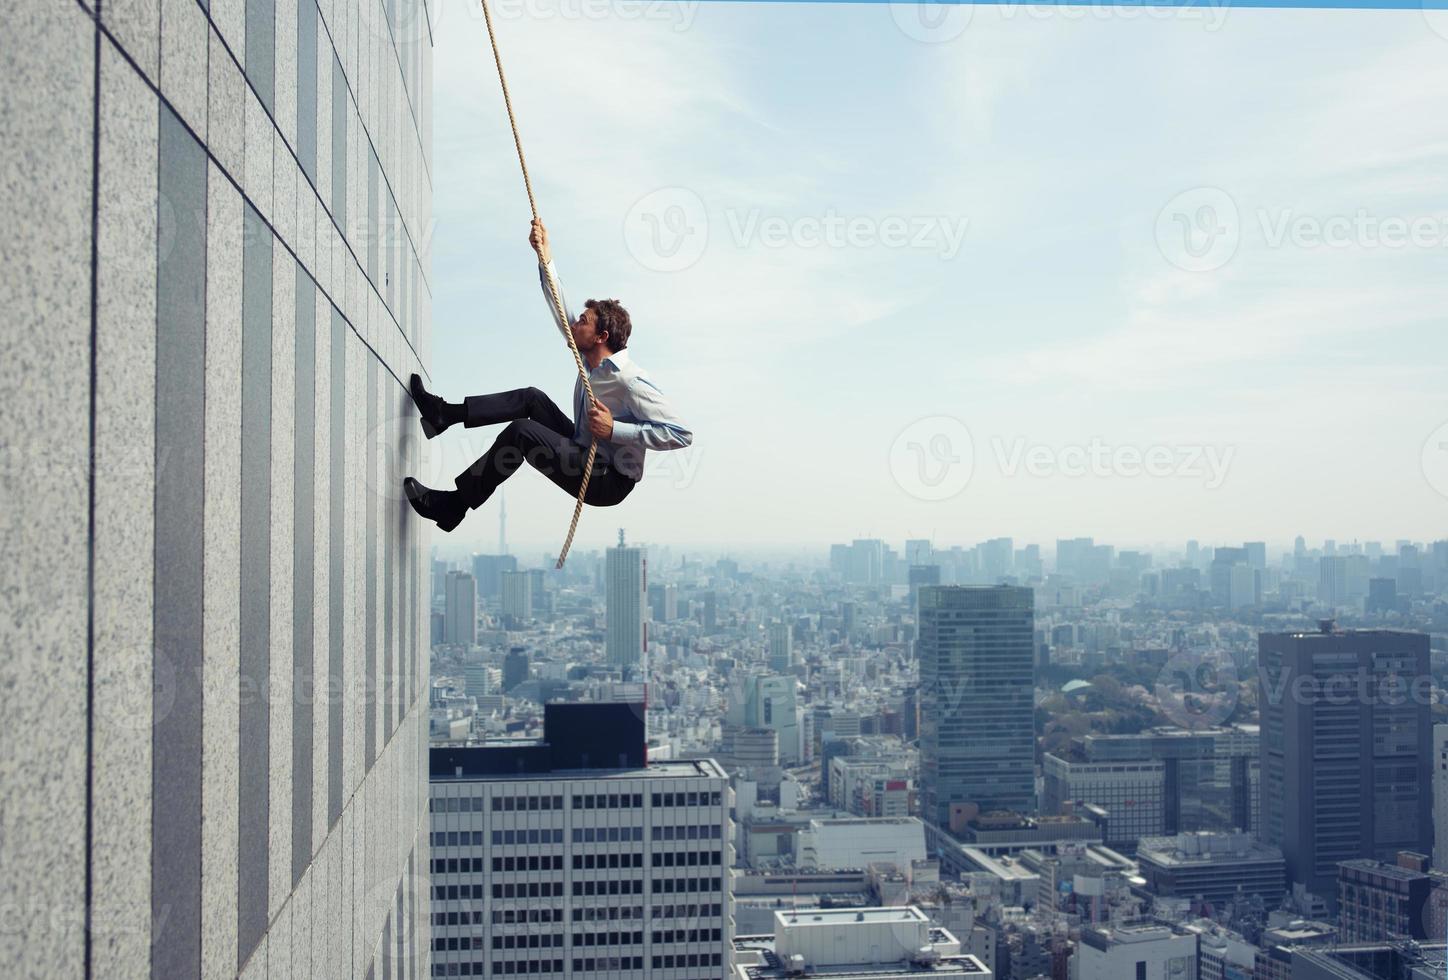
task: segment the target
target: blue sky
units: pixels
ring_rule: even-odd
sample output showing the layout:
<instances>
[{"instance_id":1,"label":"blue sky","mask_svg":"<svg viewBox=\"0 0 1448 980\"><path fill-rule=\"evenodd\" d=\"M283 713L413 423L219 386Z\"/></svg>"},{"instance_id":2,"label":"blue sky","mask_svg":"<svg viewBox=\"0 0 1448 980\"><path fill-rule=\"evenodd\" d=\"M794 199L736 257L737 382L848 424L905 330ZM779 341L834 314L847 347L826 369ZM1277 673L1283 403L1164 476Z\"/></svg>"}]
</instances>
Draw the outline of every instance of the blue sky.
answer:
<instances>
[{"instance_id":1,"label":"blue sky","mask_svg":"<svg viewBox=\"0 0 1448 980\"><path fill-rule=\"evenodd\" d=\"M590 0L509 0L493 7L537 193L570 298L619 297L636 323L632 351L697 432L693 449L654 456L646 481L620 509L585 512L578 547L606 545L623 525L633 538L684 547L814 544L864 535L968 543L999 535L1046 542L1085 533L1126 546L1183 540L1432 538L1448 523L1448 411L1448 13L1201 9L960 7L925 25L912 4L604 4ZM528 212L478 6L468 0L442 0L435 16L433 379L444 396L536 384L566 406L572 383L570 356L549 322L526 241ZM569 499L527 471L506 485L510 543L524 555L556 548L569 516ZM489 444L491 430L466 430L434 441L435 483L443 484ZM490 502L447 541L487 550L497 541L497 505Z\"/></svg>"}]
</instances>

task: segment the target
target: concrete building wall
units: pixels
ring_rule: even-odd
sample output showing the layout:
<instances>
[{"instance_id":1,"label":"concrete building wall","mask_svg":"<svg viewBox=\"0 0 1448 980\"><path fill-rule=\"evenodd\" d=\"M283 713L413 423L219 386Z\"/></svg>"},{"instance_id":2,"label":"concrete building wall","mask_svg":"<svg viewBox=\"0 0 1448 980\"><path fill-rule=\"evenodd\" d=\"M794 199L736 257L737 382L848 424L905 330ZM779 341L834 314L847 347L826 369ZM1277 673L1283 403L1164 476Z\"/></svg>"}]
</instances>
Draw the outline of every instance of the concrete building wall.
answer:
<instances>
[{"instance_id":1,"label":"concrete building wall","mask_svg":"<svg viewBox=\"0 0 1448 980\"><path fill-rule=\"evenodd\" d=\"M431 35L423 0L49 0L6 4L0 17L3 204L0 432L5 560L0 570L0 702L8 736L0 757L0 896L13 940L0 945L4 977L417 977L427 974L426 695L425 531L392 487L423 453L404 381L430 361L429 276Z\"/></svg>"}]
</instances>

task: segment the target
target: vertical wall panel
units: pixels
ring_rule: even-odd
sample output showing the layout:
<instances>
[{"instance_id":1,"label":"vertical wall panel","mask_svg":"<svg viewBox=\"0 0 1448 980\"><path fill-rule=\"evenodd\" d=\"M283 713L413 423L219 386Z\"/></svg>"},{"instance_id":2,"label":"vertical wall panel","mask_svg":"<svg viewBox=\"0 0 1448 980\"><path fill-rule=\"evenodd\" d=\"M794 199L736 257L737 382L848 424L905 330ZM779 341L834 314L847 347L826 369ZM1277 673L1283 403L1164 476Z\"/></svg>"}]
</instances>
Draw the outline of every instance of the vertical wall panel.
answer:
<instances>
[{"instance_id":1,"label":"vertical wall panel","mask_svg":"<svg viewBox=\"0 0 1448 980\"><path fill-rule=\"evenodd\" d=\"M275 0L246 0L246 39L244 64L247 77L262 103L270 113L274 112L276 77L275 52L276 15Z\"/></svg>"},{"instance_id":2,"label":"vertical wall panel","mask_svg":"<svg viewBox=\"0 0 1448 980\"><path fill-rule=\"evenodd\" d=\"M332 62L331 107L331 159L332 172L330 201L333 219L339 231L345 233L347 212L347 123L350 112L347 86L340 62L334 56Z\"/></svg>"},{"instance_id":3,"label":"vertical wall panel","mask_svg":"<svg viewBox=\"0 0 1448 980\"><path fill-rule=\"evenodd\" d=\"M313 784L313 712L317 695L314 680L315 508L315 386L317 292L309 275L297 264L295 292L293 511L293 551L292 808L292 884L299 883L312 856Z\"/></svg>"},{"instance_id":4,"label":"vertical wall panel","mask_svg":"<svg viewBox=\"0 0 1448 980\"><path fill-rule=\"evenodd\" d=\"M317 66L317 46L318 24L315 0L297 0L298 23L297 28L297 155L302 168L314 185L317 179L317 99L318 89Z\"/></svg>"},{"instance_id":5,"label":"vertical wall panel","mask_svg":"<svg viewBox=\"0 0 1448 980\"><path fill-rule=\"evenodd\" d=\"M94 524L93 787L93 934L92 970L102 976L145 976L150 964L151 749L154 552L154 493L157 474L155 410L159 119L155 95L110 43L102 43L101 82L105 110L100 119L96 359L95 468L108 477L95 483ZM203 227L205 214L180 216Z\"/></svg>"},{"instance_id":6,"label":"vertical wall panel","mask_svg":"<svg viewBox=\"0 0 1448 980\"><path fill-rule=\"evenodd\" d=\"M10 746L0 756L0 781L10 803L0 811L0 908L10 909L27 941L0 943L0 976L78 974L86 951L80 926L86 879L87 744L74 728L53 725L56 704L82 711L87 699L88 511L87 469L90 384L91 276L96 29L79 5L20 4L7 6L0 43L0 114L9 132L28 136L0 140L0 215L6 233L0 237L0 296L9 322L0 335L0 424L13 464L0 468L0 525L6 552L0 571L0 681ZM56 433L70 436L57 453Z\"/></svg>"},{"instance_id":7,"label":"vertical wall panel","mask_svg":"<svg viewBox=\"0 0 1448 980\"><path fill-rule=\"evenodd\" d=\"M237 852L239 875L238 908L238 967L245 964L266 932L268 901L269 717L268 689L270 680L269 650L270 634L271 414L273 303L273 235L249 204L244 209L242 367L242 454L240 611L241 615L239 779L240 783L239 834Z\"/></svg>"},{"instance_id":8,"label":"vertical wall panel","mask_svg":"<svg viewBox=\"0 0 1448 980\"><path fill-rule=\"evenodd\" d=\"M376 359L366 353L366 476L363 481L366 531L365 544L366 579L365 618L364 758L363 771L372 767L377 751L376 729L377 709L378 576L377 572L379 461L376 433L378 422L378 367Z\"/></svg>"},{"instance_id":9,"label":"vertical wall panel","mask_svg":"<svg viewBox=\"0 0 1448 980\"><path fill-rule=\"evenodd\" d=\"M345 590L349 584L344 573L346 537L345 478L346 448L345 432L346 408L346 376L345 355L347 326L335 308L331 310L330 367L330 460L329 483L331 499L328 542L329 564L329 683L328 824L333 825L341 814L343 803L343 704L345 691L344 650Z\"/></svg>"},{"instance_id":10,"label":"vertical wall panel","mask_svg":"<svg viewBox=\"0 0 1448 980\"><path fill-rule=\"evenodd\" d=\"M315 381L313 445L314 547L313 668L313 824L311 852L315 856L319 853L332 822L330 797L331 687L332 668L331 657L331 515L331 347L334 328L331 305L318 289L315 323L314 369Z\"/></svg>"},{"instance_id":11,"label":"vertical wall panel","mask_svg":"<svg viewBox=\"0 0 1448 980\"><path fill-rule=\"evenodd\" d=\"M293 886L291 836L292 801L293 639L295 627L293 610L294 432L296 301L297 267L281 241L273 240L273 312L271 342L271 477L270 626L268 713L270 747L268 829L269 841L268 920L276 920ZM273 960L284 953L289 962L290 937L270 947Z\"/></svg>"},{"instance_id":12,"label":"vertical wall panel","mask_svg":"<svg viewBox=\"0 0 1448 980\"><path fill-rule=\"evenodd\" d=\"M203 651L203 540L197 531L203 527L204 491L207 161L203 149L164 105L160 110L158 218L163 238L158 254L155 380L156 452L154 580L153 751L152 797L165 803L152 811L152 912L155 932L152 977L161 978L197 974L200 969Z\"/></svg>"},{"instance_id":13,"label":"vertical wall panel","mask_svg":"<svg viewBox=\"0 0 1448 980\"><path fill-rule=\"evenodd\" d=\"M202 975L210 980L236 976L237 926L238 754L239 721L238 688L240 647L240 491L241 471L242 199L234 187L213 163L208 172L208 240L206 342L205 485L205 583L203 765Z\"/></svg>"}]
</instances>

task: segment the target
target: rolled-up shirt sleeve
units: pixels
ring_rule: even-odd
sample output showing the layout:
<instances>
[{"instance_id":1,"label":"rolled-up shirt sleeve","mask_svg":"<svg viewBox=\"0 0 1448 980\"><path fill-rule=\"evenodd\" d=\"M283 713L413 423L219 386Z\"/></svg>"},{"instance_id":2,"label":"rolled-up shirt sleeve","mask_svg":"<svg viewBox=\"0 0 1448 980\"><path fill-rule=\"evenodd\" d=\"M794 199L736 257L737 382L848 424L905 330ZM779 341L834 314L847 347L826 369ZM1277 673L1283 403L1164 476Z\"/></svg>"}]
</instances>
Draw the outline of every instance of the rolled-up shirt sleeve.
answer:
<instances>
[{"instance_id":1,"label":"rolled-up shirt sleeve","mask_svg":"<svg viewBox=\"0 0 1448 980\"><path fill-rule=\"evenodd\" d=\"M551 260L545 264L540 262L539 269L540 285L550 313L561 333L567 339L569 332L569 325L574 319L556 269L554 264ZM561 322L558 318L558 311L554 304L549 286L549 277L550 271L558 288L559 298L563 306L563 311L566 319Z\"/></svg>"},{"instance_id":2,"label":"rolled-up shirt sleeve","mask_svg":"<svg viewBox=\"0 0 1448 980\"><path fill-rule=\"evenodd\" d=\"M685 448L692 443L693 433L677 416L666 398L652 383L642 378L635 378L628 386L629 400L634 421L614 421L613 432L610 441L616 444L639 446L651 450L668 450Z\"/></svg>"}]
</instances>

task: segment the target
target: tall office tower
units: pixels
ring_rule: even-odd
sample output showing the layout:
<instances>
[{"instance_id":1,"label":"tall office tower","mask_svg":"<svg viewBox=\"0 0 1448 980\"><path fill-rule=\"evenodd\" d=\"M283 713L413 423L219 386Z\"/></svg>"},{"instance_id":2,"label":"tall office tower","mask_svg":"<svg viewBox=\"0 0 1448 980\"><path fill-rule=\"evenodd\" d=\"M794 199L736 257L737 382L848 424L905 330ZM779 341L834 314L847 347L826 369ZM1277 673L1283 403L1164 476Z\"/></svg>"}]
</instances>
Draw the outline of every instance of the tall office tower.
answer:
<instances>
[{"instance_id":1,"label":"tall office tower","mask_svg":"<svg viewBox=\"0 0 1448 980\"><path fill-rule=\"evenodd\" d=\"M551 597L547 590L545 569L529 569L527 573L530 583L532 609L535 614L552 612Z\"/></svg>"},{"instance_id":2,"label":"tall office tower","mask_svg":"<svg viewBox=\"0 0 1448 980\"><path fill-rule=\"evenodd\" d=\"M510 649L504 659L502 688L505 693L510 692L518 685L527 680L529 675L529 658L525 647L518 646Z\"/></svg>"},{"instance_id":3,"label":"tall office tower","mask_svg":"<svg viewBox=\"0 0 1448 980\"><path fill-rule=\"evenodd\" d=\"M646 562L644 549L625 545L624 532L619 530L618 546L606 550L606 656L609 667L634 668L641 664L646 646L644 619L644 601L646 593Z\"/></svg>"},{"instance_id":4,"label":"tall office tower","mask_svg":"<svg viewBox=\"0 0 1448 980\"><path fill-rule=\"evenodd\" d=\"M1215 549L1210 569L1210 585L1213 603L1220 606L1231 606L1233 575L1234 568L1248 567L1248 553L1245 547L1220 547Z\"/></svg>"},{"instance_id":5,"label":"tall office tower","mask_svg":"<svg viewBox=\"0 0 1448 980\"><path fill-rule=\"evenodd\" d=\"M877 539L855 539L850 546L846 579L848 583L868 585L881 583L884 573L884 543Z\"/></svg>"},{"instance_id":6,"label":"tall office tower","mask_svg":"<svg viewBox=\"0 0 1448 980\"><path fill-rule=\"evenodd\" d=\"M913 610L918 600L919 591L922 587L940 584L940 566L931 564L927 565L912 565L908 571L908 602Z\"/></svg>"},{"instance_id":7,"label":"tall office tower","mask_svg":"<svg viewBox=\"0 0 1448 980\"><path fill-rule=\"evenodd\" d=\"M1433 823L1435 830L1434 847L1432 853L1434 867L1439 870L1448 870L1448 724L1435 724L1432 731L1433 745L1432 763L1433 807Z\"/></svg>"},{"instance_id":8,"label":"tall office tower","mask_svg":"<svg viewBox=\"0 0 1448 980\"><path fill-rule=\"evenodd\" d=\"M447 562L433 558L430 564L431 570L431 592L434 599L441 600L445 598L445 583L448 570Z\"/></svg>"},{"instance_id":9,"label":"tall office tower","mask_svg":"<svg viewBox=\"0 0 1448 980\"><path fill-rule=\"evenodd\" d=\"M504 488L499 486L499 500L500 504L499 511L498 555L507 555L508 551L506 541L506 504Z\"/></svg>"},{"instance_id":10,"label":"tall office tower","mask_svg":"<svg viewBox=\"0 0 1448 980\"><path fill-rule=\"evenodd\" d=\"M533 611L532 578L528 571L506 571L501 574L500 583L501 612L503 616L508 617L515 623L532 618Z\"/></svg>"},{"instance_id":11,"label":"tall office tower","mask_svg":"<svg viewBox=\"0 0 1448 980\"><path fill-rule=\"evenodd\" d=\"M997 538L983 542L979 547L982 574L988 584L996 584L1002 578L1010 574L1013 568L1014 556L1013 540L1009 538Z\"/></svg>"},{"instance_id":12,"label":"tall office tower","mask_svg":"<svg viewBox=\"0 0 1448 980\"><path fill-rule=\"evenodd\" d=\"M1036 809L1034 770L1034 614L1032 589L1017 587L930 586L920 589L918 639L922 817L948 827L951 803L976 804L982 811L1003 809L1029 813Z\"/></svg>"},{"instance_id":13,"label":"tall office tower","mask_svg":"<svg viewBox=\"0 0 1448 980\"><path fill-rule=\"evenodd\" d=\"M651 583L648 588L648 603L652 620L656 622L672 622L678 618L678 602L677 587L671 584L659 583Z\"/></svg>"},{"instance_id":14,"label":"tall office tower","mask_svg":"<svg viewBox=\"0 0 1448 980\"><path fill-rule=\"evenodd\" d=\"M432 105L430 7L301 3L6 3L0 35L5 233L0 243L6 368L0 381L0 492L5 558L0 564L0 681L6 732L0 768L0 909L5 909L0 977L260 977L295 949L303 975L344 963L357 974L425 976L431 952L413 883L427 863L421 754L427 738L428 526L387 494L389 453L407 451L425 473L429 456L401 377L430 370L431 324L425 233L430 226L430 128L413 124ZM380 252L372 232L384 218L392 233Z\"/></svg>"},{"instance_id":15,"label":"tall office tower","mask_svg":"<svg viewBox=\"0 0 1448 980\"><path fill-rule=\"evenodd\" d=\"M1255 570L1265 570L1267 566L1266 547L1265 542L1245 542L1244 546L1247 564Z\"/></svg>"},{"instance_id":16,"label":"tall office tower","mask_svg":"<svg viewBox=\"0 0 1448 980\"><path fill-rule=\"evenodd\" d=\"M445 601L444 644L470 647L476 644L477 610L475 580L471 574L452 570L446 577Z\"/></svg>"},{"instance_id":17,"label":"tall office tower","mask_svg":"<svg viewBox=\"0 0 1448 980\"><path fill-rule=\"evenodd\" d=\"M501 577L504 572L516 572L518 568L517 557L510 555L495 555L475 554L472 558L472 570L477 583L478 595L480 599L498 598L501 593Z\"/></svg>"},{"instance_id":18,"label":"tall office tower","mask_svg":"<svg viewBox=\"0 0 1448 980\"><path fill-rule=\"evenodd\" d=\"M933 562L931 541L927 539L907 539L905 543L905 560L908 566L921 565L927 565Z\"/></svg>"},{"instance_id":19,"label":"tall office tower","mask_svg":"<svg viewBox=\"0 0 1448 980\"><path fill-rule=\"evenodd\" d=\"M794 666L794 659L791 629L787 623L772 623L768 628L769 653L768 660L770 670L779 673L791 673Z\"/></svg>"},{"instance_id":20,"label":"tall office tower","mask_svg":"<svg viewBox=\"0 0 1448 980\"><path fill-rule=\"evenodd\" d=\"M544 738L525 744L432 747L430 785L435 976L486 976L540 974L566 978L600 975L713 980L732 973L733 910L730 871L733 860L729 778L714 760L646 762L642 704L546 704Z\"/></svg>"},{"instance_id":21,"label":"tall office tower","mask_svg":"<svg viewBox=\"0 0 1448 980\"><path fill-rule=\"evenodd\" d=\"M711 631L717 629L718 621L718 610L717 593L712 590L703 593L702 623L705 629Z\"/></svg>"},{"instance_id":22,"label":"tall office tower","mask_svg":"<svg viewBox=\"0 0 1448 980\"><path fill-rule=\"evenodd\" d=\"M1337 630L1326 620L1319 632L1265 633L1259 636L1261 739L1261 837L1284 850L1290 880L1333 906L1336 902L1337 862L1371 857L1391 862L1400 849L1429 854L1433 844L1431 730L1428 698L1421 695L1430 678L1428 636L1396 630Z\"/></svg>"}]
</instances>

